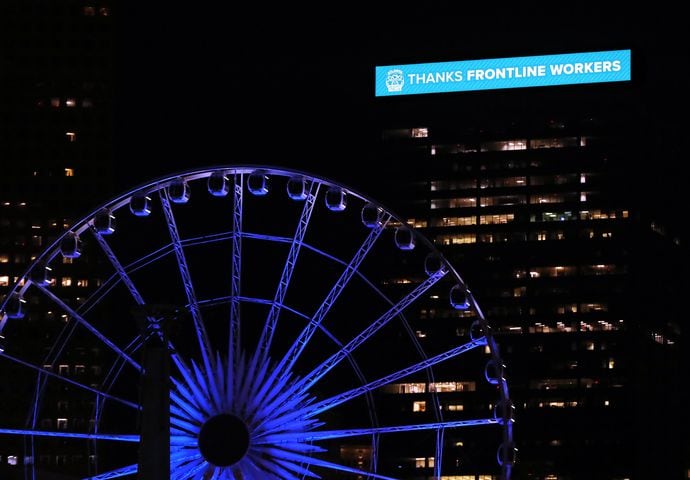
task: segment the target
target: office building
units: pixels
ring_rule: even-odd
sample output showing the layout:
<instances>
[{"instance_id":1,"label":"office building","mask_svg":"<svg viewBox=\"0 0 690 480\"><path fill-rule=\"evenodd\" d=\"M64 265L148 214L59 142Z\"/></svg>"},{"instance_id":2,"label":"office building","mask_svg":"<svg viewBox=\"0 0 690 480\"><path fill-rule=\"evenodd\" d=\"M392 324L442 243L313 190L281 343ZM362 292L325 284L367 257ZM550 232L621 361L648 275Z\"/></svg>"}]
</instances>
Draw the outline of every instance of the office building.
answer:
<instances>
[{"instance_id":1,"label":"office building","mask_svg":"<svg viewBox=\"0 0 690 480\"><path fill-rule=\"evenodd\" d=\"M567 479L601 479L684 478L687 474L687 442L672 412L682 408L682 311L680 307L685 275L678 217L682 205L659 181L673 156L649 134L655 130L639 92L643 80L617 83L423 95L377 99L377 121L380 126L379 171L391 172L398 189L378 191L439 247L464 276L493 328L500 344L516 409L515 435L519 453L514 477L546 480ZM445 306L431 306L418 317L427 343L436 341L433 326L459 322ZM478 472L458 470L459 478L473 478Z\"/></svg>"},{"instance_id":2,"label":"office building","mask_svg":"<svg viewBox=\"0 0 690 480\"><path fill-rule=\"evenodd\" d=\"M113 53L112 10L107 2L11 2L0 5L1 38L0 109L0 155L3 171L0 181L0 295L4 298L8 290L26 270L38 253L51 244L71 223L113 192ZM40 416L25 410L26 400L36 394L37 380L35 374L12 362L2 361L1 371L0 417L5 428L59 430L88 429L94 406L71 401L69 395L57 391L51 394L49 404L41 406ZM37 463L41 478L64 478L50 472L88 471L87 465L96 465L96 458L85 449L76 450L60 440L41 455L33 456L31 442L18 436L3 435L0 439L0 478L24 478L23 465ZM25 335L18 351L15 344L7 351L22 352L50 371L85 382L97 383L102 374L97 352L84 345L53 363L51 353L37 350L32 339L50 331L52 325L64 324L57 312L38 318L34 311L25 317ZM78 305L100 280L89 277L84 268L74 264L71 274L52 279L58 295L72 305ZM39 299L31 295L27 300L29 304Z\"/></svg>"}]
</instances>

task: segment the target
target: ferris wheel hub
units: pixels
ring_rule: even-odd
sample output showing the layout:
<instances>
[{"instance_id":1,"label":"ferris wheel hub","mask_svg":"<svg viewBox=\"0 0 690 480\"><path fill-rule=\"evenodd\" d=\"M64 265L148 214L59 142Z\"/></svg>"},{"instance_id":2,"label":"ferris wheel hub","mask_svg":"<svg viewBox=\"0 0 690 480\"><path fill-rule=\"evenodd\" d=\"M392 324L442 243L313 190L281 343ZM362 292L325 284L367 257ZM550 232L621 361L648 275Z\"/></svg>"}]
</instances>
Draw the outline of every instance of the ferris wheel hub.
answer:
<instances>
[{"instance_id":1,"label":"ferris wheel hub","mask_svg":"<svg viewBox=\"0 0 690 480\"><path fill-rule=\"evenodd\" d=\"M219 467L231 466L243 458L249 449L249 431L245 423L235 415L229 414L219 414L208 419L201 428L198 439L199 449L203 457L210 463Z\"/></svg>"}]
</instances>

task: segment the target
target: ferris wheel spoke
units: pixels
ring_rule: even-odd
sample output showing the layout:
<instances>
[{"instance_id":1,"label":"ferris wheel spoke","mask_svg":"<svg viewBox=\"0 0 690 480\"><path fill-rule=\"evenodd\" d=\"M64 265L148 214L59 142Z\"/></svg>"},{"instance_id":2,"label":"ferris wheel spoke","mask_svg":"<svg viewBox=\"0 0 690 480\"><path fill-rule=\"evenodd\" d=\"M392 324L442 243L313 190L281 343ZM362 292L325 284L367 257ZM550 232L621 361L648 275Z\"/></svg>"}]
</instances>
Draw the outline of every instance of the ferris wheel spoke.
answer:
<instances>
[{"instance_id":1,"label":"ferris wheel spoke","mask_svg":"<svg viewBox=\"0 0 690 480\"><path fill-rule=\"evenodd\" d=\"M31 430L19 429L4 429L0 428L0 434L32 436L37 437L48 437L69 438L93 440L104 440L124 442L139 442L141 436L137 435L109 434L96 433L96 434L79 433L60 431Z\"/></svg>"},{"instance_id":2,"label":"ferris wheel spoke","mask_svg":"<svg viewBox=\"0 0 690 480\"><path fill-rule=\"evenodd\" d=\"M283 463L279 461L273 457L269 456L261 461L261 465L264 471L268 471L272 475L282 480L299 480L298 476L287 468L284 468ZM297 466L296 464L290 466Z\"/></svg>"},{"instance_id":3,"label":"ferris wheel spoke","mask_svg":"<svg viewBox=\"0 0 690 480\"><path fill-rule=\"evenodd\" d=\"M388 384L406 376L432 366L469 351L477 347L486 345L486 340L484 336L476 339L454 348L435 356L421 361L413 365L367 384L342 393L314 404L308 415L309 417L317 415L367 392Z\"/></svg>"},{"instance_id":4,"label":"ferris wheel spoke","mask_svg":"<svg viewBox=\"0 0 690 480\"><path fill-rule=\"evenodd\" d=\"M284 461L295 462L295 464L304 463L314 466L322 467L327 469L357 474L365 477L386 480L396 480L395 478L381 475L347 466L338 464L314 457L286 450L269 447L256 447L256 450L266 454L269 458L280 459Z\"/></svg>"},{"instance_id":5,"label":"ferris wheel spoke","mask_svg":"<svg viewBox=\"0 0 690 480\"><path fill-rule=\"evenodd\" d=\"M190 448L182 446L171 452L170 456L173 468L175 468L180 465L194 459L202 457L196 445L197 442L195 442L195 447Z\"/></svg>"},{"instance_id":6,"label":"ferris wheel spoke","mask_svg":"<svg viewBox=\"0 0 690 480\"><path fill-rule=\"evenodd\" d=\"M390 219L390 215L379 224L373 228L333 287L310 321L290 348L280 363L278 369L282 371L290 371L299 357L305 347L323 320L354 274L357 272L360 265L378 238Z\"/></svg>"},{"instance_id":7,"label":"ferris wheel spoke","mask_svg":"<svg viewBox=\"0 0 690 480\"><path fill-rule=\"evenodd\" d=\"M185 383L178 382L174 377L170 377L176 389L187 401L194 404L202 411L208 414L211 412L211 400L206 392L202 387L203 383L199 384L194 377L194 375L178 356L172 356L173 360L182 376L184 377ZM187 390L186 385L190 388L191 392Z\"/></svg>"},{"instance_id":8,"label":"ferris wheel spoke","mask_svg":"<svg viewBox=\"0 0 690 480\"><path fill-rule=\"evenodd\" d=\"M220 467L216 467L212 475L209 479L210 480L219 480L222 472L222 470Z\"/></svg>"},{"instance_id":9,"label":"ferris wheel spoke","mask_svg":"<svg viewBox=\"0 0 690 480\"><path fill-rule=\"evenodd\" d=\"M134 284L110 246L100 233L92 229L91 232L99 245L115 269L120 279L125 285L136 302L140 305L144 304L143 298Z\"/></svg>"},{"instance_id":10,"label":"ferris wheel spoke","mask_svg":"<svg viewBox=\"0 0 690 480\"><path fill-rule=\"evenodd\" d=\"M37 284L35 284L38 289L52 301L60 307L67 314L88 330L106 345L138 370L141 371L141 366L125 352L111 341L88 322L79 314L69 306L61 299L55 295L44 286Z\"/></svg>"},{"instance_id":11,"label":"ferris wheel spoke","mask_svg":"<svg viewBox=\"0 0 690 480\"><path fill-rule=\"evenodd\" d=\"M259 341L259 345L258 349L264 359L268 354L280 312L296 263L311 217L320 185L317 181L312 181L305 202L297 227L281 276L276 293Z\"/></svg>"},{"instance_id":12,"label":"ferris wheel spoke","mask_svg":"<svg viewBox=\"0 0 690 480\"><path fill-rule=\"evenodd\" d=\"M124 358L120 357L117 357L111 366L108 372L103 379L102 384L107 391L109 389L118 377L124 367L126 362ZM137 352L143 344L143 337L141 334L137 334L123 350L127 352L131 355Z\"/></svg>"},{"instance_id":13,"label":"ferris wheel spoke","mask_svg":"<svg viewBox=\"0 0 690 480\"><path fill-rule=\"evenodd\" d=\"M182 479L188 479L193 477L200 472L206 468L208 468L208 464L204 458L200 457L191 461L186 464L178 466L175 472L175 478Z\"/></svg>"},{"instance_id":14,"label":"ferris wheel spoke","mask_svg":"<svg viewBox=\"0 0 690 480\"><path fill-rule=\"evenodd\" d=\"M443 462L443 452L444 434L446 425L439 427L436 431L436 443L435 460L434 473L437 478L440 478L441 474L441 466Z\"/></svg>"},{"instance_id":15,"label":"ferris wheel spoke","mask_svg":"<svg viewBox=\"0 0 690 480\"><path fill-rule=\"evenodd\" d=\"M295 471L298 474L302 476L302 480L305 477L316 478L320 478L318 475L312 472L307 468L304 467L300 464L291 463L285 460L276 458L272 460L273 462L280 465L286 469Z\"/></svg>"},{"instance_id":16,"label":"ferris wheel spoke","mask_svg":"<svg viewBox=\"0 0 690 480\"><path fill-rule=\"evenodd\" d=\"M9 360L34 370L43 375L51 377L70 384L77 387L91 392L102 397L110 399L131 407L138 410L140 409L139 405L121 398L109 394L57 374L53 372L19 359L4 352L0 352L0 356L8 359Z\"/></svg>"},{"instance_id":17,"label":"ferris wheel spoke","mask_svg":"<svg viewBox=\"0 0 690 480\"><path fill-rule=\"evenodd\" d=\"M159 192L161 203L167 222L169 232L176 257L188 303L188 307L190 311L194 325L200 350L206 371L212 371L211 365L212 361L210 344L203 321L186 259L175 219L167 193L165 189L161 189ZM215 384L215 380L212 378L209 380Z\"/></svg>"},{"instance_id":18,"label":"ferris wheel spoke","mask_svg":"<svg viewBox=\"0 0 690 480\"><path fill-rule=\"evenodd\" d=\"M461 420L404 425L352 429L330 430L306 432L302 435L297 435L293 434L287 435L275 434L271 436L272 443L280 444L282 441L286 442L298 440L302 442L318 441L376 434L406 432L428 430L441 430L445 428L459 428L486 425L498 425L499 421L495 418L483 418L481 419Z\"/></svg>"},{"instance_id":19,"label":"ferris wheel spoke","mask_svg":"<svg viewBox=\"0 0 690 480\"><path fill-rule=\"evenodd\" d=\"M242 461L238 467L239 472L242 476L239 478L264 478L268 480L283 480L268 471L267 471L255 462L251 456L247 456L243 462ZM231 473L227 476L229 480L234 480L235 476Z\"/></svg>"},{"instance_id":20,"label":"ferris wheel spoke","mask_svg":"<svg viewBox=\"0 0 690 480\"><path fill-rule=\"evenodd\" d=\"M418 298L432 286L447 274L447 270L440 269L425 280L393 306L337 352L311 372L300 381L300 385L307 390L357 348L365 342Z\"/></svg>"},{"instance_id":21,"label":"ferris wheel spoke","mask_svg":"<svg viewBox=\"0 0 690 480\"><path fill-rule=\"evenodd\" d=\"M174 246L171 244L167 244L150 253L139 258L124 267L125 271L131 274L169 255L174 252Z\"/></svg>"},{"instance_id":22,"label":"ferris wheel spoke","mask_svg":"<svg viewBox=\"0 0 690 480\"><path fill-rule=\"evenodd\" d=\"M136 474L138 470L138 464L133 464L121 468L97 475L88 477L85 477L81 480L106 480Z\"/></svg>"},{"instance_id":23,"label":"ferris wheel spoke","mask_svg":"<svg viewBox=\"0 0 690 480\"><path fill-rule=\"evenodd\" d=\"M229 370L232 371L237 362L240 349L240 302L239 297L241 293L241 271L242 249L242 227L243 205L243 175L239 173L233 176L233 220L232 243L231 284L230 318L228 346L228 354Z\"/></svg>"}]
</instances>

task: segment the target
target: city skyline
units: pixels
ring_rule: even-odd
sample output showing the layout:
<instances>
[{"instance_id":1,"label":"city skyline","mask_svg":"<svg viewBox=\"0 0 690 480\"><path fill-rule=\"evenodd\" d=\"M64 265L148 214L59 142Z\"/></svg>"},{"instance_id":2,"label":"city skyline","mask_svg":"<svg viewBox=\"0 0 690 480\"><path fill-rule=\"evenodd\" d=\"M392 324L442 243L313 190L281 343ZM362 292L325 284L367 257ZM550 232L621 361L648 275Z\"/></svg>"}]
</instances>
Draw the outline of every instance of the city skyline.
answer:
<instances>
[{"instance_id":1,"label":"city skyline","mask_svg":"<svg viewBox=\"0 0 690 480\"><path fill-rule=\"evenodd\" d=\"M489 14L480 8L459 15L424 7L409 17L372 14L365 18L356 11L322 16L319 22L269 15L223 17L220 11L146 7L86 6L75 3L54 11L14 6L21 21L1 37L13 46L0 52L3 159L9 159L2 227L16 236L3 238L2 271L19 266L51 236L121 192L176 172L227 165L255 165L298 170L338 182L370 196L422 230L456 263L466 269L502 334L515 330L536 335L502 336L512 357L520 358L520 349L543 338L582 338L548 361L555 377L577 375L583 398L553 402L587 411L592 377L631 372L631 358L616 346L643 314L616 291L640 292L640 306L655 308L655 299L682 289L688 280L678 274L688 250L681 222L685 203L681 139L689 124L682 108L688 99L683 83L688 64L676 18L572 14L566 10L535 16L512 7ZM390 99L374 98L374 66L595 51L630 48L633 68L632 81L609 84L469 92ZM539 388L567 397L571 383L522 374L516 387L525 403L517 407L527 418L540 419ZM428 346L438 332L425 330L429 318L454 318L452 314L420 307L413 318L415 336ZM571 364L567 351L590 350L589 332L602 330L591 337L591 346L601 345L603 366ZM59 285L77 294L101 280L64 274ZM533 455L541 440L538 433L527 439L528 460L517 472L534 468L551 479ZM671 304L662 316L650 315L649 329L683 323ZM637 341L671 346L677 337L640 329ZM427 400L400 395L400 411L425 412ZM628 384L643 406L651 384L630 379ZM399 384L399 393L432 393L433 384ZM433 468L434 458L426 452L414 468ZM662 19L668 26L660 36L651 35ZM564 452L579 439L565 435ZM620 314L631 328L613 325ZM515 372L524 372L529 362L515 365ZM448 403L456 410L470 405ZM583 167L567 162L580 158Z\"/></svg>"}]
</instances>

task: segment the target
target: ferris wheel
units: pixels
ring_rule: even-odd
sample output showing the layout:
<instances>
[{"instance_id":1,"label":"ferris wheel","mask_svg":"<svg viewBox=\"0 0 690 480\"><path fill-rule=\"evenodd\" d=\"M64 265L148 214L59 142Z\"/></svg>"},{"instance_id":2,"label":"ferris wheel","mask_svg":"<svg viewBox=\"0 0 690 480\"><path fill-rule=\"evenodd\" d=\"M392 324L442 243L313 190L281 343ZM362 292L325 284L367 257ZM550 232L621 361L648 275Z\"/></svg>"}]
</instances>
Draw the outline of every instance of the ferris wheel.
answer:
<instances>
[{"instance_id":1,"label":"ferris wheel","mask_svg":"<svg viewBox=\"0 0 690 480\"><path fill-rule=\"evenodd\" d=\"M0 440L21 442L25 455L25 478L39 478L43 469L69 473L82 479L134 478L160 451L173 479L419 478L478 473L509 480L515 459L512 429L513 409L498 347L478 305L461 276L425 237L381 204L341 184L309 173L268 166L228 165L178 173L135 187L77 221L36 259L3 301L0 313L0 367L12 373L18 389L24 392L11 415L0 416ZM85 462L52 461L56 450L84 456Z\"/></svg>"}]
</instances>

